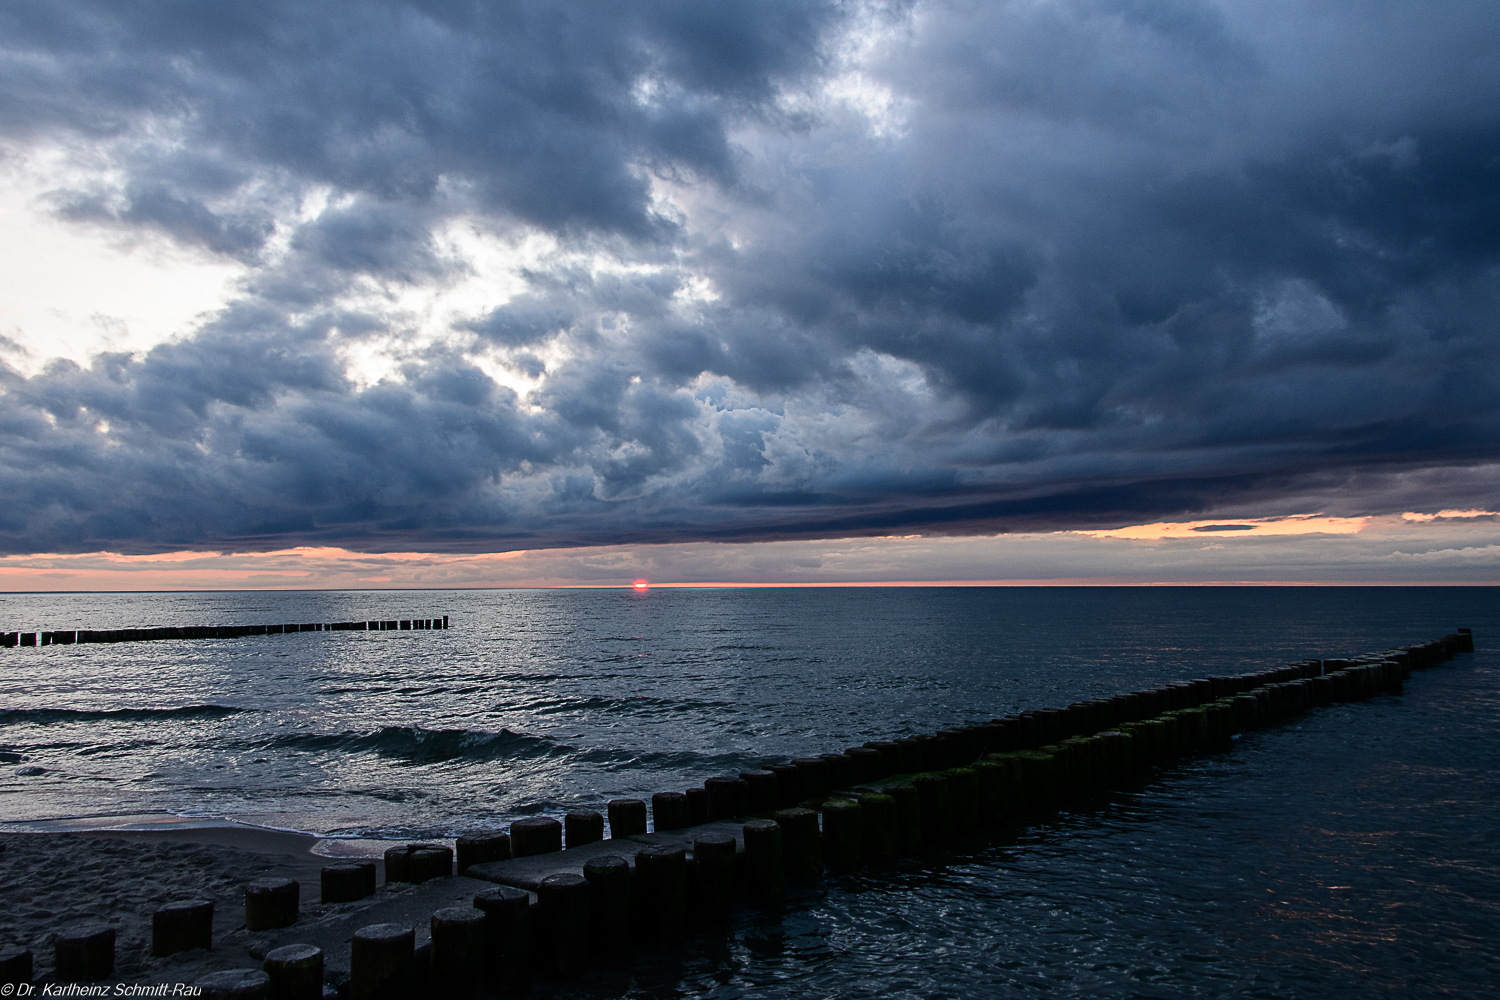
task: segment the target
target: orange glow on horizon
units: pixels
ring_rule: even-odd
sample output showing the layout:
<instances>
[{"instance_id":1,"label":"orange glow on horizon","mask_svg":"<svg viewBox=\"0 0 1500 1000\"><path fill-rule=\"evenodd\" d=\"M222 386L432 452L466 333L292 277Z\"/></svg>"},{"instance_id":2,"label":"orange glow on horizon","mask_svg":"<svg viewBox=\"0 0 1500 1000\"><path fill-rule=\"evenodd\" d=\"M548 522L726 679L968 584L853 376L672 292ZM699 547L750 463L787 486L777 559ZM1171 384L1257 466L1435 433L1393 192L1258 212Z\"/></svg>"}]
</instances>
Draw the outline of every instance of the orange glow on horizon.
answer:
<instances>
[{"instance_id":1,"label":"orange glow on horizon","mask_svg":"<svg viewBox=\"0 0 1500 1000\"><path fill-rule=\"evenodd\" d=\"M1074 533L1097 538L1109 538L1151 541L1167 538L1191 538L1216 541L1237 538L1313 534L1355 534L1362 530L1370 519L1363 517L1348 518L1305 515L1285 518L1247 519L1219 519L1211 521L1161 522L1111 529L1081 530Z\"/></svg>"},{"instance_id":2,"label":"orange glow on horizon","mask_svg":"<svg viewBox=\"0 0 1500 1000\"><path fill-rule=\"evenodd\" d=\"M384 590L626 589L643 593L656 589L707 588L1374 585L1493 585L1500 582L1494 560L1500 558L1499 513L1475 508L1345 518L1316 514L1277 518L1225 518L1087 530L983 536L904 536L748 543L680 543L480 552L364 552L328 546L295 547L264 552L188 550L141 554L111 552L0 554L0 593L276 590ZM650 569L654 578L623 576L630 567ZM1276 560L1294 558L1292 573L1277 573ZM1263 544L1237 542L1259 537Z\"/></svg>"}]
</instances>

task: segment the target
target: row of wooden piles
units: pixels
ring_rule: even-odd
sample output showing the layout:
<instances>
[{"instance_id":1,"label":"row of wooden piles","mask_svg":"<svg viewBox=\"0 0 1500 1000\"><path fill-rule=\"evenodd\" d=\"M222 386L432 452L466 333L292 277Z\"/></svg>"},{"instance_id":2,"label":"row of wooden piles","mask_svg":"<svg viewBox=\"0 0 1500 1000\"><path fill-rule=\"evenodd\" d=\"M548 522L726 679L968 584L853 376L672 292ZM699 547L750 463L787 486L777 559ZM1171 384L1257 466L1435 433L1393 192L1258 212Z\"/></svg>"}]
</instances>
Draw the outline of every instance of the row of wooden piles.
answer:
<instances>
[{"instance_id":1,"label":"row of wooden piles","mask_svg":"<svg viewBox=\"0 0 1500 1000\"><path fill-rule=\"evenodd\" d=\"M429 944L417 948L415 927L376 923L353 934L348 977L325 982L320 948L291 944L267 954L264 971L234 970L199 981L207 1000L386 1000L401 997L522 993L535 973L571 979L591 967L627 967L639 949L680 947L695 930L721 928L739 899L762 907L778 905L790 885L811 883L828 871L848 872L1007 828L1073 799L1131 781L1147 769L1188 756L1225 750L1237 734L1277 724L1316 707L1400 690L1406 677L1475 647L1469 629L1430 642L1346 659L1300 661L1274 670L1186 681L899 740L880 741L732 776L711 777L699 788L655 793L650 804L638 799L612 800L606 817L593 809L517 820L507 829L460 837L454 846L407 843L384 852L386 882L428 882L457 874L499 883L474 895L473 906L440 909L431 915ZM103 978L113 966L113 931L97 928L57 942L57 978L67 981ZM269 879L246 888L246 926L253 931L289 927L298 920L298 883ZM186 900L157 913L155 953L166 954L207 941L213 904ZM325 867L321 887L324 903L353 902L376 892L375 862L348 862ZM19 982L20 953L0 955L0 979ZM536 877L537 862L553 858L557 871Z\"/></svg>"},{"instance_id":2,"label":"row of wooden piles","mask_svg":"<svg viewBox=\"0 0 1500 1000\"><path fill-rule=\"evenodd\" d=\"M254 625L171 626L94 630L56 630L33 632L0 632L0 648L170 640L225 639L251 636L333 631L447 630L449 620L447 615L437 618L357 621L322 623L293 623Z\"/></svg>"}]
</instances>

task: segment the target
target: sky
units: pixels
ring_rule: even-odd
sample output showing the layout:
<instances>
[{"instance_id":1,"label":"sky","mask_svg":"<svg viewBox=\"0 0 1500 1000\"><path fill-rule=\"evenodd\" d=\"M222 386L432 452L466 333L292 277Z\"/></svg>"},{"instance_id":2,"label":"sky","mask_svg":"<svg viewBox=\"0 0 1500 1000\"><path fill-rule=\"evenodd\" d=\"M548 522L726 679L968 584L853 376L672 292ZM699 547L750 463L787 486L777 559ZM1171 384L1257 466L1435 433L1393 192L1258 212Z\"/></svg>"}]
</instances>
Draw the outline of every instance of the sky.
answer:
<instances>
[{"instance_id":1,"label":"sky","mask_svg":"<svg viewBox=\"0 0 1500 1000\"><path fill-rule=\"evenodd\" d=\"M627 585L636 578L678 583L1061 582L1500 583L1500 9L1490 0L989 0L985 2L211 2L13 1L0 6L0 589Z\"/></svg>"}]
</instances>

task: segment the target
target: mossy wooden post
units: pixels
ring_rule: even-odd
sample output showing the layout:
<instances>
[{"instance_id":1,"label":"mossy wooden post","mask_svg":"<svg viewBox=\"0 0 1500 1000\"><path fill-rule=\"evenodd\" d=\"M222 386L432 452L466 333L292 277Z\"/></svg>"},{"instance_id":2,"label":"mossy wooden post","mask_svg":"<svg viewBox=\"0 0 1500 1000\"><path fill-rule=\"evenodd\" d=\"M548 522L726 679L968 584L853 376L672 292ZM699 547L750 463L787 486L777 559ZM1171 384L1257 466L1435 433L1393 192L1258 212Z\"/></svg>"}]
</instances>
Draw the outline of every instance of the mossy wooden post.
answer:
<instances>
[{"instance_id":1,"label":"mossy wooden post","mask_svg":"<svg viewBox=\"0 0 1500 1000\"><path fill-rule=\"evenodd\" d=\"M754 901L762 904L779 900L785 893L785 877L782 829L778 823L769 819L755 819L744 824L743 831L745 850L745 882L748 895Z\"/></svg>"},{"instance_id":2,"label":"mossy wooden post","mask_svg":"<svg viewBox=\"0 0 1500 1000\"><path fill-rule=\"evenodd\" d=\"M1001 768L998 784L999 796L999 810L997 818L1002 821L1011 821L1016 819L1027 810L1020 773L1019 761L1016 755L1019 751L1003 751L986 755L985 762Z\"/></svg>"},{"instance_id":3,"label":"mossy wooden post","mask_svg":"<svg viewBox=\"0 0 1500 1000\"><path fill-rule=\"evenodd\" d=\"M1029 809L1050 809L1056 801L1055 764L1053 756L1038 750L1024 750L1014 753L1023 799Z\"/></svg>"},{"instance_id":4,"label":"mossy wooden post","mask_svg":"<svg viewBox=\"0 0 1500 1000\"><path fill-rule=\"evenodd\" d=\"M1256 728L1258 724L1258 701L1254 696L1246 694L1238 694L1233 699L1235 714L1235 724L1238 731L1243 732ZM1335 687L1330 681L1330 688Z\"/></svg>"},{"instance_id":5,"label":"mossy wooden post","mask_svg":"<svg viewBox=\"0 0 1500 1000\"><path fill-rule=\"evenodd\" d=\"M1114 730L1108 730L1094 734L1087 738L1086 751L1089 756L1092 773L1092 787L1096 789L1108 788L1118 777L1120 772L1115 756L1116 750L1106 737L1106 732L1118 733Z\"/></svg>"},{"instance_id":6,"label":"mossy wooden post","mask_svg":"<svg viewBox=\"0 0 1500 1000\"><path fill-rule=\"evenodd\" d=\"M1207 718L1210 748L1214 750L1221 751L1229 749L1232 744L1232 737L1236 730L1234 709L1232 699L1221 699L1210 703L1204 708Z\"/></svg>"},{"instance_id":7,"label":"mossy wooden post","mask_svg":"<svg viewBox=\"0 0 1500 1000\"><path fill-rule=\"evenodd\" d=\"M814 881L822 875L824 867L820 832L817 813L810 809L796 807L775 812L774 819L781 826L785 875L788 882L804 883Z\"/></svg>"},{"instance_id":8,"label":"mossy wooden post","mask_svg":"<svg viewBox=\"0 0 1500 1000\"><path fill-rule=\"evenodd\" d=\"M978 821L982 828L987 828L1003 819L1004 788L1006 777L1006 769L1001 765L991 760L980 760L970 766L977 776L978 789L976 802Z\"/></svg>"},{"instance_id":9,"label":"mossy wooden post","mask_svg":"<svg viewBox=\"0 0 1500 1000\"><path fill-rule=\"evenodd\" d=\"M1158 749L1157 762L1169 761L1181 755L1181 741L1177 717L1169 712L1156 717L1147 723L1155 730L1155 743Z\"/></svg>"},{"instance_id":10,"label":"mossy wooden post","mask_svg":"<svg viewBox=\"0 0 1500 1000\"><path fill-rule=\"evenodd\" d=\"M1118 730L1130 739L1130 757L1127 774L1132 776L1150 764L1149 728L1140 722L1129 722L1121 725Z\"/></svg>"},{"instance_id":11,"label":"mossy wooden post","mask_svg":"<svg viewBox=\"0 0 1500 1000\"><path fill-rule=\"evenodd\" d=\"M1075 737L1069 742L1045 745L1039 748L1039 752L1050 755L1053 759L1053 769L1056 794L1059 801L1068 799L1080 789L1080 776L1088 774L1087 761L1083 759L1082 754L1075 755L1074 751L1080 738Z\"/></svg>"},{"instance_id":12,"label":"mossy wooden post","mask_svg":"<svg viewBox=\"0 0 1500 1000\"><path fill-rule=\"evenodd\" d=\"M1246 692L1250 696L1255 697L1257 701L1257 721L1259 726L1266 727L1280 720L1269 686L1261 685ZM1352 698L1352 686L1347 690Z\"/></svg>"},{"instance_id":13,"label":"mossy wooden post","mask_svg":"<svg viewBox=\"0 0 1500 1000\"><path fill-rule=\"evenodd\" d=\"M934 773L924 773L912 778L912 784L917 792L922 831L921 837L924 847L934 847L944 845L952 839L953 828L949 784L945 775Z\"/></svg>"},{"instance_id":14,"label":"mossy wooden post","mask_svg":"<svg viewBox=\"0 0 1500 1000\"><path fill-rule=\"evenodd\" d=\"M1204 753L1210 749L1207 711L1199 706L1178 712L1179 725L1186 725L1188 749L1190 753Z\"/></svg>"},{"instance_id":15,"label":"mossy wooden post","mask_svg":"<svg viewBox=\"0 0 1500 1000\"><path fill-rule=\"evenodd\" d=\"M897 831L898 823L896 801L891 795L878 793L862 793L858 800L862 813L863 834L862 855L866 864L878 864L892 862L897 854Z\"/></svg>"},{"instance_id":16,"label":"mossy wooden post","mask_svg":"<svg viewBox=\"0 0 1500 1000\"><path fill-rule=\"evenodd\" d=\"M949 798L954 834L960 837L972 836L978 830L980 793L978 775L971 767L956 767L944 772L949 784Z\"/></svg>"},{"instance_id":17,"label":"mossy wooden post","mask_svg":"<svg viewBox=\"0 0 1500 1000\"><path fill-rule=\"evenodd\" d=\"M896 848L899 853L905 855L913 854L922 849L921 822L919 796L914 785L909 782L903 781L886 784L882 791L894 800L896 808Z\"/></svg>"},{"instance_id":18,"label":"mossy wooden post","mask_svg":"<svg viewBox=\"0 0 1500 1000\"><path fill-rule=\"evenodd\" d=\"M1132 737L1117 730L1111 730L1098 735L1106 764L1106 780L1111 783L1120 782L1134 773L1134 745Z\"/></svg>"},{"instance_id":19,"label":"mossy wooden post","mask_svg":"<svg viewBox=\"0 0 1500 1000\"><path fill-rule=\"evenodd\" d=\"M823 803L822 812L823 827L822 834L823 857L826 865L833 870L847 871L858 867L862 860L863 827L861 806L854 800L832 796Z\"/></svg>"},{"instance_id":20,"label":"mossy wooden post","mask_svg":"<svg viewBox=\"0 0 1500 1000\"><path fill-rule=\"evenodd\" d=\"M1058 790L1058 798L1062 799L1067 792L1086 793L1102 787L1108 781L1101 741L1097 735L1091 735L1067 741L1070 748L1068 766L1069 777L1065 783L1063 777L1062 760L1057 761L1055 779Z\"/></svg>"}]
</instances>

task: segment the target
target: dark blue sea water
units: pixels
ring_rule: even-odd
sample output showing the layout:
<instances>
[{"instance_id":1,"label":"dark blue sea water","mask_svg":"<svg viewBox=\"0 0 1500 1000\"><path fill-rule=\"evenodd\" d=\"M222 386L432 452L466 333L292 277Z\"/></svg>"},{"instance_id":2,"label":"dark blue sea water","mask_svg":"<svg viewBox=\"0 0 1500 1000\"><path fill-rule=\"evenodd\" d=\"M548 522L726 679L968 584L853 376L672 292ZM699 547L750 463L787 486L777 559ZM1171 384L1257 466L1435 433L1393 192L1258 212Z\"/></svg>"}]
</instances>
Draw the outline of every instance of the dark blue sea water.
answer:
<instances>
[{"instance_id":1,"label":"dark blue sea water","mask_svg":"<svg viewBox=\"0 0 1500 1000\"><path fill-rule=\"evenodd\" d=\"M1491 996L1500 964L1500 590L1489 588L971 589L3 595L0 616L7 630L450 616L450 631L343 633L0 650L0 819L29 821L165 810L347 837L439 836L691 784L753 765L1164 682L1421 641L1468 625L1480 650L1410 679L1403 694L1316 710L1293 725L1243 736L1232 751L1151 773L1138 783L957 850L905 860L891 870L829 879L774 916L746 912L728 941L708 940L683 959L643 964L627 979L590 979L578 996L1264 997Z\"/></svg>"}]
</instances>

